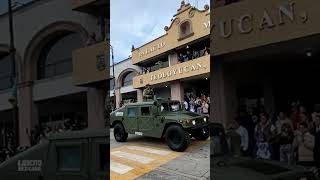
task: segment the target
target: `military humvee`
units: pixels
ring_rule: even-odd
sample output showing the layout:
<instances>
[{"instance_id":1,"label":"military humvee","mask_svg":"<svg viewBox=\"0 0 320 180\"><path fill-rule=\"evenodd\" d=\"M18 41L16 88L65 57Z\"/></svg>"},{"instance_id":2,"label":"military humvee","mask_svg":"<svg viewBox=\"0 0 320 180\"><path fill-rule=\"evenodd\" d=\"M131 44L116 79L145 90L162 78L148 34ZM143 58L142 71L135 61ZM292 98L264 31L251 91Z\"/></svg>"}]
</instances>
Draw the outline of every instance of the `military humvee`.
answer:
<instances>
[{"instance_id":1,"label":"military humvee","mask_svg":"<svg viewBox=\"0 0 320 180\"><path fill-rule=\"evenodd\" d=\"M240 150L237 148L233 148L233 142L232 137L230 137L221 124L213 123L209 125L210 133L211 147L210 159L211 163L210 172L211 178L215 180L232 180L236 179L257 180L257 179L262 180L315 180L314 174L309 170L301 166L288 166L287 164L276 161L266 160L258 160L246 157L241 157L239 152L234 152Z\"/></svg>"},{"instance_id":2,"label":"military humvee","mask_svg":"<svg viewBox=\"0 0 320 180\"><path fill-rule=\"evenodd\" d=\"M90 130L66 132L55 135L23 152L0 164L0 179L7 180L77 180L106 180L109 175L109 153L110 155L109 132L106 128L101 130Z\"/></svg>"},{"instance_id":3,"label":"military humvee","mask_svg":"<svg viewBox=\"0 0 320 180\"><path fill-rule=\"evenodd\" d=\"M128 135L128 133L133 134L159 138L165 137L167 143L170 148L175 151L184 151L190 143L190 135L198 140L206 140L209 136L209 132L207 126L208 117L204 115L196 113L183 111L184 110L179 101L171 101L153 100L144 102L128 104L110 114L111 125L114 129L114 136L117 142L126 142Z\"/></svg>"}]
</instances>

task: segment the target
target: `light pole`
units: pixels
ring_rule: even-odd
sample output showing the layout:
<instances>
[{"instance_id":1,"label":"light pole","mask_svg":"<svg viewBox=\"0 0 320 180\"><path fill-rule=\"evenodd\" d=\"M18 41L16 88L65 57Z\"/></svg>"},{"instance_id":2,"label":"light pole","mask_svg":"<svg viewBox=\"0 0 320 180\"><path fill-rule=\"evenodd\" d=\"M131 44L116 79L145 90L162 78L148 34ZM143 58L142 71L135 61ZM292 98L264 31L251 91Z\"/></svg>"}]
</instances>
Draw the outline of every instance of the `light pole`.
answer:
<instances>
[{"instance_id":1,"label":"light pole","mask_svg":"<svg viewBox=\"0 0 320 180\"><path fill-rule=\"evenodd\" d=\"M15 57L16 51L14 43L14 37L13 20L12 5L12 1L10 0L8 0L8 11L9 23L10 43L10 47L9 51L11 59L11 64L12 72L11 83L13 88L12 89L12 94L10 98L9 97L9 101L12 105L12 113L13 127L15 131L15 134L14 132L16 143L15 141L15 146L17 146L19 141L19 137L18 132L19 134L19 128L17 114L18 109L17 106L17 87L16 68Z\"/></svg>"},{"instance_id":2,"label":"light pole","mask_svg":"<svg viewBox=\"0 0 320 180\"><path fill-rule=\"evenodd\" d=\"M113 92L114 101L113 108L116 108L116 96L115 98L116 94L116 88L115 73L115 69L114 65L115 67L114 58L114 54L113 47L110 43L109 45L111 49L112 66L113 76L114 83Z\"/></svg>"}]
</instances>

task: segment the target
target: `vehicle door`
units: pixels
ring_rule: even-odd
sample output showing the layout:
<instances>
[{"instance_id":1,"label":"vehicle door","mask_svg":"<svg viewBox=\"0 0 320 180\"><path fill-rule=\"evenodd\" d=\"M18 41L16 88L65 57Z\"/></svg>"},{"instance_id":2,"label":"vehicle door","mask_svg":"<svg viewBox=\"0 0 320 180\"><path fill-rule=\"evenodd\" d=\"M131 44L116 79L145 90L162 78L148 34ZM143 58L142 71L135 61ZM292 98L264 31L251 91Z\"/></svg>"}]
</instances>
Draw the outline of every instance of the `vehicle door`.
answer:
<instances>
[{"instance_id":1,"label":"vehicle door","mask_svg":"<svg viewBox=\"0 0 320 180\"><path fill-rule=\"evenodd\" d=\"M138 107L132 106L130 108L130 106L126 108L126 117L124 121L124 125L126 130L129 132L133 133L137 131L138 131Z\"/></svg>"},{"instance_id":2,"label":"vehicle door","mask_svg":"<svg viewBox=\"0 0 320 180\"><path fill-rule=\"evenodd\" d=\"M59 180L89 180L88 167L88 139L68 139L66 140L56 140L51 144L48 161L46 168L46 175L49 175L50 178L55 177L54 179Z\"/></svg>"},{"instance_id":3,"label":"vehicle door","mask_svg":"<svg viewBox=\"0 0 320 180\"><path fill-rule=\"evenodd\" d=\"M138 121L139 125L139 131L146 135L149 135L153 129L154 127L154 123L152 110L152 106L141 106L139 109L139 117Z\"/></svg>"},{"instance_id":4,"label":"vehicle door","mask_svg":"<svg viewBox=\"0 0 320 180\"><path fill-rule=\"evenodd\" d=\"M110 158L110 149L109 138L107 137L95 137L90 140L90 144L91 144L89 148L91 148L90 153L91 153L90 158L91 158L89 162L90 162L90 180L106 180L110 175L110 168L109 164Z\"/></svg>"}]
</instances>

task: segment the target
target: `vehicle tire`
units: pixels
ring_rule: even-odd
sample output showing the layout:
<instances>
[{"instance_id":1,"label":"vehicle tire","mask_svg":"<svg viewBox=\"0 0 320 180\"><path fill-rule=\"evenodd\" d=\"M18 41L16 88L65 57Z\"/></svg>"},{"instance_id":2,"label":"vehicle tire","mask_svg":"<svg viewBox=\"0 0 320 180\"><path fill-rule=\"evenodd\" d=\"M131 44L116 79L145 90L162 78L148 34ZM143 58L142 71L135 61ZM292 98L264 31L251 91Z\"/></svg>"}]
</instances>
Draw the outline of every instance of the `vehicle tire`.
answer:
<instances>
[{"instance_id":1,"label":"vehicle tire","mask_svg":"<svg viewBox=\"0 0 320 180\"><path fill-rule=\"evenodd\" d=\"M209 132L208 128L203 128L196 130L196 132L191 135L197 140L204 141L208 139L210 135Z\"/></svg>"},{"instance_id":2,"label":"vehicle tire","mask_svg":"<svg viewBox=\"0 0 320 180\"><path fill-rule=\"evenodd\" d=\"M168 145L172 150L180 152L184 151L189 145L190 143L190 136L188 132L184 130L181 126L177 125L172 125L168 127L166 131L166 141Z\"/></svg>"},{"instance_id":3,"label":"vehicle tire","mask_svg":"<svg viewBox=\"0 0 320 180\"><path fill-rule=\"evenodd\" d=\"M117 123L114 127L114 137L117 142L125 142L127 140L128 134L125 130L125 129L121 123Z\"/></svg>"}]
</instances>

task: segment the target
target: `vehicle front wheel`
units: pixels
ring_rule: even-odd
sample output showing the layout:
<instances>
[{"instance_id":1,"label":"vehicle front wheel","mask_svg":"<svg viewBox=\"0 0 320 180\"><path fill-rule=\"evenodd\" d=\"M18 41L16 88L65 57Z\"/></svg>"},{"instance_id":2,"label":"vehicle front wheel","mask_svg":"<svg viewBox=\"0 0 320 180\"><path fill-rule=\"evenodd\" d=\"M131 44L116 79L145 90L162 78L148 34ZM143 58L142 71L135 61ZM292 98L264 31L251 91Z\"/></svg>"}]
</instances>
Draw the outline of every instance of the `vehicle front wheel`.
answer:
<instances>
[{"instance_id":1,"label":"vehicle front wheel","mask_svg":"<svg viewBox=\"0 0 320 180\"><path fill-rule=\"evenodd\" d=\"M192 136L197 140L205 141L206 140L209 138L209 132L208 128L202 128L197 130L195 130L197 131L193 133Z\"/></svg>"},{"instance_id":2,"label":"vehicle front wheel","mask_svg":"<svg viewBox=\"0 0 320 180\"><path fill-rule=\"evenodd\" d=\"M168 127L166 131L166 141L168 145L172 150L180 152L184 151L189 145L190 143L190 136L188 132L184 130L181 126L177 125L172 125Z\"/></svg>"},{"instance_id":3,"label":"vehicle front wheel","mask_svg":"<svg viewBox=\"0 0 320 180\"><path fill-rule=\"evenodd\" d=\"M114 136L116 141L119 142L125 142L127 140L128 134L129 133L126 133L125 129L121 123L117 123L114 127Z\"/></svg>"}]
</instances>

